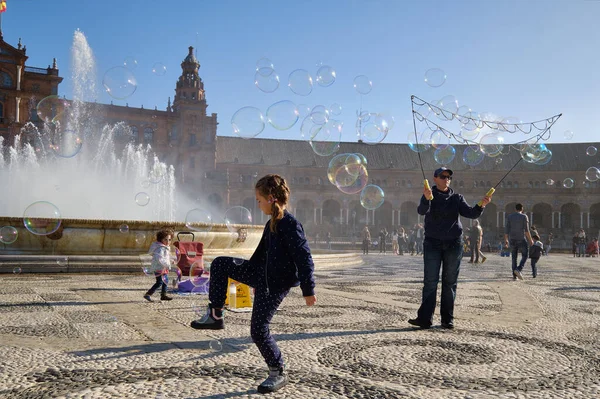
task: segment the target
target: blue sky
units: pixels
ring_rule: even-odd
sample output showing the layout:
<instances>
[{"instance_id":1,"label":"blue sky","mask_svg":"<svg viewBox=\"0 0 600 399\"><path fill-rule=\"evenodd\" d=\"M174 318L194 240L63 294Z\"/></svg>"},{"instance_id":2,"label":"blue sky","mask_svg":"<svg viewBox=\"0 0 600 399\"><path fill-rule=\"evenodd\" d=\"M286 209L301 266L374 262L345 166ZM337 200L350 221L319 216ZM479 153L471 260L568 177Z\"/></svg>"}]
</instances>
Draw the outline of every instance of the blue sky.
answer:
<instances>
[{"instance_id":1,"label":"blue sky","mask_svg":"<svg viewBox=\"0 0 600 399\"><path fill-rule=\"evenodd\" d=\"M196 47L210 112L218 113L219 126L218 135L232 135L230 118L238 108L249 105L265 110L271 104L284 99L310 105L338 103L343 106L344 141L355 141L356 110L360 107L371 112L390 111L397 122L384 142L404 142L412 128L410 94L432 101L450 94L476 111L531 121L563 113L548 142L566 142L563 131L574 131L573 142L598 142L596 123L600 89L600 56L597 50L600 34L596 18L600 13L600 1L572 0L443 0L411 1L395 0L195 1L126 0L120 1L62 0L58 2L43 2L31 0L7 0L8 11L1 16L4 40L16 46L19 36L27 47L28 66L45 67L56 57L64 80L59 93L71 98L72 88L69 68L71 46L75 29L83 31L96 56L99 88L103 73L132 56L139 64L134 72L139 86L131 97L113 103L139 107L165 109L168 97L173 98L175 83L181 72L180 65L190 45ZM304 97L293 94L285 85L289 73L299 67L315 74L319 62L336 69L337 81L327 89L315 85L311 95ZM255 64L262 56L271 59L283 84L271 95L259 91L253 84ZM431 68L441 68L449 76L443 87L431 88L423 82L424 73ZM361 97L352 86L354 76L365 74L373 81L373 92ZM286 132L268 128L258 137L299 139L299 124ZM168 67L165 76L152 75L151 68L157 61ZM109 103L112 99L102 92L97 95L98 102Z\"/></svg>"}]
</instances>

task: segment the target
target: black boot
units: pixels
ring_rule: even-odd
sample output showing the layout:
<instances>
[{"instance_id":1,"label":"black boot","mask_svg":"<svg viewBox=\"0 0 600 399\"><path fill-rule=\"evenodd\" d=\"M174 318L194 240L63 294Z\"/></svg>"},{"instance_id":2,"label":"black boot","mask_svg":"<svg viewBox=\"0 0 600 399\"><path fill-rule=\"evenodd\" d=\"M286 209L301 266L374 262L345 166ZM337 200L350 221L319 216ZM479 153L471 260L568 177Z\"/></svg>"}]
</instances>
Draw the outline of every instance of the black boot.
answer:
<instances>
[{"instance_id":1,"label":"black boot","mask_svg":"<svg viewBox=\"0 0 600 399\"><path fill-rule=\"evenodd\" d=\"M212 304L208 303L207 312L201 319L195 320L190 323L191 327L195 329L224 329L223 313L222 309L220 310L213 308Z\"/></svg>"},{"instance_id":2,"label":"black boot","mask_svg":"<svg viewBox=\"0 0 600 399\"><path fill-rule=\"evenodd\" d=\"M286 385L288 381L287 376L284 372L283 367L269 367L269 374L268 378L259 385L257 389L259 393L269 393L274 392Z\"/></svg>"},{"instance_id":3,"label":"black boot","mask_svg":"<svg viewBox=\"0 0 600 399\"><path fill-rule=\"evenodd\" d=\"M173 299L173 298L166 295L166 292L165 294L161 294L161 301L169 301Z\"/></svg>"},{"instance_id":4,"label":"black boot","mask_svg":"<svg viewBox=\"0 0 600 399\"><path fill-rule=\"evenodd\" d=\"M148 292L145 294L144 295L144 299L145 299L149 302L153 302L153 301L151 297L152 294Z\"/></svg>"}]
</instances>

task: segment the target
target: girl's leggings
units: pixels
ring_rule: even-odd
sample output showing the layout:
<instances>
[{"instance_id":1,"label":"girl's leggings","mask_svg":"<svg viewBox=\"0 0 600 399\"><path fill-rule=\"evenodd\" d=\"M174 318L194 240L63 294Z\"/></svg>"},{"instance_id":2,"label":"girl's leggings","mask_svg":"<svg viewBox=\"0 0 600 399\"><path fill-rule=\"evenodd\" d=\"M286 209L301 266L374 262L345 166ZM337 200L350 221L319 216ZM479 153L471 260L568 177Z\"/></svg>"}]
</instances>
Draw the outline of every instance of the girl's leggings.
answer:
<instances>
[{"instance_id":1,"label":"girl's leggings","mask_svg":"<svg viewBox=\"0 0 600 399\"><path fill-rule=\"evenodd\" d=\"M266 283L264 275L264 266L253 264L248 261L230 257L216 257L211 264L210 275L209 298L214 308L223 308L228 290L228 277L256 289L255 293L251 321L251 336L269 367L284 367L284 362L281 352L270 332L269 325L278 307L289 292L290 288L283 290L267 292Z\"/></svg>"}]
</instances>

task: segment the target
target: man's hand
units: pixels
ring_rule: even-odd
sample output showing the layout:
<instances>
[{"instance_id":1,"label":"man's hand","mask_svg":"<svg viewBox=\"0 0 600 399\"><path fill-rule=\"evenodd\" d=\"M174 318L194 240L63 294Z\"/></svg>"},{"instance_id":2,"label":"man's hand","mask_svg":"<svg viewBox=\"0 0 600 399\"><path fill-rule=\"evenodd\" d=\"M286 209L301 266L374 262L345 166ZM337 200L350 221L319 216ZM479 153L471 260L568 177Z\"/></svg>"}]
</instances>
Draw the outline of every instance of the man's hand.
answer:
<instances>
[{"instance_id":1,"label":"man's hand","mask_svg":"<svg viewBox=\"0 0 600 399\"><path fill-rule=\"evenodd\" d=\"M487 196L487 194L481 201L481 207L484 207L491 202L491 196Z\"/></svg>"},{"instance_id":2,"label":"man's hand","mask_svg":"<svg viewBox=\"0 0 600 399\"><path fill-rule=\"evenodd\" d=\"M317 301L317 299L315 295L311 296L304 297L305 301L307 306L313 306Z\"/></svg>"}]
</instances>

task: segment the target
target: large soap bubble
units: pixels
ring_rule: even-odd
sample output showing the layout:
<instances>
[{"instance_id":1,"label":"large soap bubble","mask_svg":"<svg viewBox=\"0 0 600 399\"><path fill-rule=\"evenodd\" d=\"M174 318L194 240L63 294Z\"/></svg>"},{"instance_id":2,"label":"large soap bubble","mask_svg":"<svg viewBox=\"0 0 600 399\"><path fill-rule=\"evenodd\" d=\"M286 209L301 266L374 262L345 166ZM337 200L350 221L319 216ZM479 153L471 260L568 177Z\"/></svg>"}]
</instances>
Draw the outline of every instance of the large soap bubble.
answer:
<instances>
[{"instance_id":1,"label":"large soap bubble","mask_svg":"<svg viewBox=\"0 0 600 399\"><path fill-rule=\"evenodd\" d=\"M361 191L360 198L360 202L363 207L368 210L373 210L379 208L384 202L384 192L379 186L375 185L368 185Z\"/></svg>"},{"instance_id":2,"label":"large soap bubble","mask_svg":"<svg viewBox=\"0 0 600 399\"><path fill-rule=\"evenodd\" d=\"M231 120L233 131L239 137L247 139L255 137L263 131L265 127L265 119L261 111L257 107L246 106L235 112Z\"/></svg>"},{"instance_id":3,"label":"large soap bubble","mask_svg":"<svg viewBox=\"0 0 600 399\"><path fill-rule=\"evenodd\" d=\"M38 201L29 205L25 210L23 216L24 227L33 234L38 235L48 235L53 233L58 230L61 224L61 215L59 209L52 203L45 201Z\"/></svg>"},{"instance_id":4,"label":"large soap bubble","mask_svg":"<svg viewBox=\"0 0 600 399\"><path fill-rule=\"evenodd\" d=\"M267 109L266 114L267 120L269 124L278 130L287 130L294 126L298 120L299 114L297 107L292 101L284 100L273 104Z\"/></svg>"}]
</instances>

